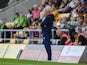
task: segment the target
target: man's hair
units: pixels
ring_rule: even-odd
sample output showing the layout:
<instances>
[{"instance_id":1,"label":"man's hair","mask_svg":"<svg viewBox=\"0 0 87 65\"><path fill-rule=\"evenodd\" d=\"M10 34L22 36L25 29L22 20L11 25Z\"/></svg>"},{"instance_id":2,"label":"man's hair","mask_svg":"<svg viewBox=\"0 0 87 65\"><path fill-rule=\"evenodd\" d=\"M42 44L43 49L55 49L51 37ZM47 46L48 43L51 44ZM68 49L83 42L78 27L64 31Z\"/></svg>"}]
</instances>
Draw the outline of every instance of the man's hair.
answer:
<instances>
[{"instance_id":1,"label":"man's hair","mask_svg":"<svg viewBox=\"0 0 87 65\"><path fill-rule=\"evenodd\" d=\"M19 12L17 12L16 15L19 16L20 16Z\"/></svg>"},{"instance_id":2,"label":"man's hair","mask_svg":"<svg viewBox=\"0 0 87 65\"><path fill-rule=\"evenodd\" d=\"M51 13L52 11L52 7L50 6L46 6L45 9L46 10L50 11Z\"/></svg>"}]
</instances>

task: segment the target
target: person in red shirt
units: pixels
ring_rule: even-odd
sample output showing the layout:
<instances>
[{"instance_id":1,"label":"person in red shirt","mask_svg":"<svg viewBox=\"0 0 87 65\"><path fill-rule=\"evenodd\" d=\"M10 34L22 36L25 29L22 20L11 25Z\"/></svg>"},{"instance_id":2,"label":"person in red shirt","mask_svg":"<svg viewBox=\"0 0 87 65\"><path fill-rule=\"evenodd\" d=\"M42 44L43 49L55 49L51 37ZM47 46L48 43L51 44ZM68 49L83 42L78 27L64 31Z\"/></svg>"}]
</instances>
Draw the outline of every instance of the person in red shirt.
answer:
<instances>
[{"instance_id":1,"label":"person in red shirt","mask_svg":"<svg viewBox=\"0 0 87 65\"><path fill-rule=\"evenodd\" d=\"M37 5L34 5L33 8L34 8L33 13L32 11L34 21L35 21L39 20L40 16L40 11Z\"/></svg>"},{"instance_id":2,"label":"person in red shirt","mask_svg":"<svg viewBox=\"0 0 87 65\"><path fill-rule=\"evenodd\" d=\"M69 36L65 33L60 30L57 30L56 32L57 36L60 36L60 41L59 45L73 45L71 40Z\"/></svg>"}]
</instances>

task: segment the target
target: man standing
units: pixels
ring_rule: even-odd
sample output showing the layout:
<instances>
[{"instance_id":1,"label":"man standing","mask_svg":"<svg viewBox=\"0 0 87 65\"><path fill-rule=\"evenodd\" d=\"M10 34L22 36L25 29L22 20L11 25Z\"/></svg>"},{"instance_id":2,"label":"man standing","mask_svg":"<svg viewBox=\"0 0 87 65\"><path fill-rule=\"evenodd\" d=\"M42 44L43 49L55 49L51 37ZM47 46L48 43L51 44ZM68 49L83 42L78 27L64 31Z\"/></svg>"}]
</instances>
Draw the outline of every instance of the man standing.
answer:
<instances>
[{"instance_id":1,"label":"man standing","mask_svg":"<svg viewBox=\"0 0 87 65\"><path fill-rule=\"evenodd\" d=\"M49 60L53 59L51 57L52 55L51 50L51 46L50 42L51 44L50 39L52 38L52 34L51 30L53 26L54 15L52 13L51 15L52 9L52 7L48 6L46 6L44 11L45 15L45 16L42 20L41 25L43 37L43 41L45 46L48 57L48 61Z\"/></svg>"}]
</instances>

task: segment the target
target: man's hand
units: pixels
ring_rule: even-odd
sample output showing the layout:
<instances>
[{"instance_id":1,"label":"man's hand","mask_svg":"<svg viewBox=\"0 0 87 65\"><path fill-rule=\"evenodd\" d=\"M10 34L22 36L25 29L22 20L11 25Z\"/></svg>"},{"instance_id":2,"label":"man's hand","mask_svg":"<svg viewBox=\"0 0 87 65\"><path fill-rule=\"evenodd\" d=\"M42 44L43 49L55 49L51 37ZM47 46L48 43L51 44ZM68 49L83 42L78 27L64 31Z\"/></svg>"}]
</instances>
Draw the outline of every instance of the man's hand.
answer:
<instances>
[{"instance_id":1,"label":"man's hand","mask_svg":"<svg viewBox=\"0 0 87 65\"><path fill-rule=\"evenodd\" d=\"M44 25L45 28L47 25Z\"/></svg>"}]
</instances>

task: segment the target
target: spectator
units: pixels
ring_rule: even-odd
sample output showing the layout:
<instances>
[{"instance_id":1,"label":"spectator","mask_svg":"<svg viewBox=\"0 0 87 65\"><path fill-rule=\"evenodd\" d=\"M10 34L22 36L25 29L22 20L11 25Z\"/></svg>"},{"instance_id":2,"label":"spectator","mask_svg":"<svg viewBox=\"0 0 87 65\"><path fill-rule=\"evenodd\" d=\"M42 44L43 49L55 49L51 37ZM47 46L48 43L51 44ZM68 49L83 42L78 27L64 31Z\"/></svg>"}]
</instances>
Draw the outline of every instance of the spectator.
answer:
<instances>
[{"instance_id":1,"label":"spectator","mask_svg":"<svg viewBox=\"0 0 87 65\"><path fill-rule=\"evenodd\" d=\"M60 30L57 30L56 32L57 36L60 36L60 40L61 38L59 45L72 45L72 42L68 35Z\"/></svg>"},{"instance_id":2,"label":"spectator","mask_svg":"<svg viewBox=\"0 0 87 65\"><path fill-rule=\"evenodd\" d=\"M78 0L73 0L68 3L67 4L64 8L60 8L59 11L65 13L71 12L74 8L76 8L79 2Z\"/></svg>"},{"instance_id":3,"label":"spectator","mask_svg":"<svg viewBox=\"0 0 87 65\"><path fill-rule=\"evenodd\" d=\"M54 6L58 9L61 4L62 0L53 0L54 4L52 5L56 5Z\"/></svg>"},{"instance_id":4,"label":"spectator","mask_svg":"<svg viewBox=\"0 0 87 65\"><path fill-rule=\"evenodd\" d=\"M86 33L87 25L87 17L84 17L84 27L82 28L82 32L85 33ZM87 35L86 34L86 36L87 36Z\"/></svg>"},{"instance_id":5,"label":"spectator","mask_svg":"<svg viewBox=\"0 0 87 65\"><path fill-rule=\"evenodd\" d=\"M23 28L26 28L28 26L28 22L27 18L23 15L21 15L20 18L20 23Z\"/></svg>"},{"instance_id":6,"label":"spectator","mask_svg":"<svg viewBox=\"0 0 87 65\"><path fill-rule=\"evenodd\" d=\"M73 34L75 39L75 43L73 44L78 45L87 45L87 41L85 37L80 34L81 33L74 32Z\"/></svg>"},{"instance_id":7,"label":"spectator","mask_svg":"<svg viewBox=\"0 0 87 65\"><path fill-rule=\"evenodd\" d=\"M56 7L55 5L52 5L53 10L52 13L55 17L55 22L58 17L59 12Z\"/></svg>"},{"instance_id":8,"label":"spectator","mask_svg":"<svg viewBox=\"0 0 87 65\"><path fill-rule=\"evenodd\" d=\"M15 29L22 29L28 26L27 24L28 24L27 18L23 15L21 14L23 13L16 13L16 18L14 20Z\"/></svg>"},{"instance_id":9,"label":"spectator","mask_svg":"<svg viewBox=\"0 0 87 65\"><path fill-rule=\"evenodd\" d=\"M20 14L17 12L15 15L14 21L13 22L15 25L20 22Z\"/></svg>"},{"instance_id":10,"label":"spectator","mask_svg":"<svg viewBox=\"0 0 87 65\"><path fill-rule=\"evenodd\" d=\"M34 5L34 9L32 15L33 13L33 17L34 21L35 21L39 20L40 14L40 10L39 10L37 5Z\"/></svg>"},{"instance_id":11,"label":"spectator","mask_svg":"<svg viewBox=\"0 0 87 65\"><path fill-rule=\"evenodd\" d=\"M73 27L69 24L68 23L67 17L63 17L62 19L60 28L65 28L69 29Z\"/></svg>"},{"instance_id":12,"label":"spectator","mask_svg":"<svg viewBox=\"0 0 87 65\"><path fill-rule=\"evenodd\" d=\"M44 11L45 5L41 5L40 8L40 20L42 20L44 16Z\"/></svg>"},{"instance_id":13,"label":"spectator","mask_svg":"<svg viewBox=\"0 0 87 65\"><path fill-rule=\"evenodd\" d=\"M87 16L85 17L84 18L84 26L87 26Z\"/></svg>"},{"instance_id":14,"label":"spectator","mask_svg":"<svg viewBox=\"0 0 87 65\"><path fill-rule=\"evenodd\" d=\"M82 3L81 10L84 12L82 13L87 13L87 2L83 0Z\"/></svg>"},{"instance_id":15,"label":"spectator","mask_svg":"<svg viewBox=\"0 0 87 65\"><path fill-rule=\"evenodd\" d=\"M68 21L68 25L69 24L75 27L76 25L77 27L78 22L74 20L76 19L74 17L70 17L70 21Z\"/></svg>"},{"instance_id":16,"label":"spectator","mask_svg":"<svg viewBox=\"0 0 87 65\"><path fill-rule=\"evenodd\" d=\"M78 18L78 22L77 29L78 27L83 28L84 26L84 17L83 16L79 16Z\"/></svg>"},{"instance_id":17,"label":"spectator","mask_svg":"<svg viewBox=\"0 0 87 65\"><path fill-rule=\"evenodd\" d=\"M10 31L4 31L3 32L4 28L6 30L6 29L10 29L11 25L4 24L1 19L0 21L0 29L1 31L2 30L1 32L0 30L0 32L1 36L1 38L5 38L6 39L4 40L2 40L2 43L10 42L8 41L10 40L5 40L7 39L10 38L11 35Z\"/></svg>"},{"instance_id":18,"label":"spectator","mask_svg":"<svg viewBox=\"0 0 87 65\"><path fill-rule=\"evenodd\" d=\"M61 4L59 8L60 9L64 8L68 3L68 0L62 0Z\"/></svg>"},{"instance_id":19,"label":"spectator","mask_svg":"<svg viewBox=\"0 0 87 65\"><path fill-rule=\"evenodd\" d=\"M48 5L52 6L54 4L53 0L48 0Z\"/></svg>"},{"instance_id":20,"label":"spectator","mask_svg":"<svg viewBox=\"0 0 87 65\"><path fill-rule=\"evenodd\" d=\"M27 19L30 19L32 17L32 13L30 9L28 11L27 9L26 15Z\"/></svg>"},{"instance_id":21,"label":"spectator","mask_svg":"<svg viewBox=\"0 0 87 65\"><path fill-rule=\"evenodd\" d=\"M77 9L77 12L86 13L87 13L87 6L86 1L83 0L80 4L79 2L79 4L76 9Z\"/></svg>"},{"instance_id":22,"label":"spectator","mask_svg":"<svg viewBox=\"0 0 87 65\"><path fill-rule=\"evenodd\" d=\"M32 22L32 13L30 9L28 11L27 9L26 16L26 17L28 21L28 25L30 25Z\"/></svg>"}]
</instances>

